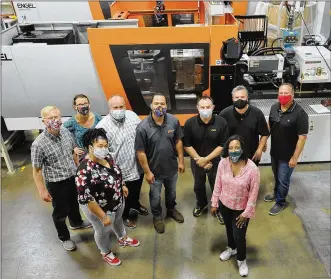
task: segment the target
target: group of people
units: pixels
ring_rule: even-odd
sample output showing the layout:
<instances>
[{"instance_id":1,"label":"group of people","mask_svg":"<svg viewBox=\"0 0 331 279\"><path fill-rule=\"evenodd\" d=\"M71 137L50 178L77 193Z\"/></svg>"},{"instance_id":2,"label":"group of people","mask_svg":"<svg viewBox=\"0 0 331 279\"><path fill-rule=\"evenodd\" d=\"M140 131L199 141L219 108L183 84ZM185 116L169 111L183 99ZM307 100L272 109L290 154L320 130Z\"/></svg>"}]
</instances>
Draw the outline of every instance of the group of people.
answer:
<instances>
[{"instance_id":1,"label":"group of people","mask_svg":"<svg viewBox=\"0 0 331 279\"><path fill-rule=\"evenodd\" d=\"M73 108L77 113L62 125L60 109L54 106L48 106L42 109L41 117L46 128L32 144L31 153L34 179L41 198L53 205L53 219L58 235L65 249L70 251L76 249L65 222L68 216L70 229L87 228L93 226L95 233L95 241L105 261L111 265L119 265L122 261L111 252L109 235L111 230L115 232L120 246L139 246L139 241L127 235L125 227L133 229L137 226L136 217L132 212L142 215L149 215L147 208L140 204L139 199L143 178L147 181L150 187L149 198L154 227L157 233L163 234L165 230L161 204L161 190L164 185L165 193L166 215L179 223L184 223L184 217L176 208L176 186L179 174L185 172L184 149L189 154L195 189L196 202L192 216L197 217L208 210L208 200L206 192L206 176L212 191L210 212L221 224L225 224L228 241L228 248L219 257L224 261L236 254L240 276L248 276L248 269L246 259L246 233L249 220L254 217L260 182L258 166L263 152L266 148L267 139L271 134L271 148L272 168L275 179L274 193L265 196L264 201L275 201L274 206L269 210L269 215L278 215L284 207L290 183L290 177L303 149L308 131L308 115L294 99L294 87L286 83L279 87L278 101L271 108L268 124L261 110L249 104L247 88L238 85L232 92L233 105L225 109L218 115L213 114L214 106L213 100L207 96L200 97L197 103L198 115L187 120L183 130L177 118L167 112L167 101L164 95L156 94L151 98L151 114L142 120L132 111L127 109L123 97L116 95L109 98L109 114L103 118L98 114L91 111L88 97L81 94L76 96L73 101ZM88 220L83 221L79 212L79 206Z\"/></svg>"}]
</instances>

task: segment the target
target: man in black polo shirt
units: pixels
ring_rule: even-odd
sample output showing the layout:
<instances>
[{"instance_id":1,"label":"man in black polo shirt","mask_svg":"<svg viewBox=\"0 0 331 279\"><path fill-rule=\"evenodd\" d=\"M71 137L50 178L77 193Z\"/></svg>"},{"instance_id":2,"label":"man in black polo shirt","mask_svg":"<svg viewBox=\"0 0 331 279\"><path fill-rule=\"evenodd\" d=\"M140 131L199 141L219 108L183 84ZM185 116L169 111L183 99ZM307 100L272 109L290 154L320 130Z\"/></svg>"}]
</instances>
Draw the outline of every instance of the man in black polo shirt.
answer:
<instances>
[{"instance_id":1,"label":"man in black polo shirt","mask_svg":"<svg viewBox=\"0 0 331 279\"><path fill-rule=\"evenodd\" d=\"M279 87L278 100L271 108L269 116L269 124L271 131L271 160L275 181L274 193L268 195L264 197L264 200L268 202L276 201L275 205L270 209L269 214L272 215L278 215L282 209L283 210L287 194L288 194L290 183L290 179L299 157L304 147L306 140L309 126L308 115L300 105L294 101L294 89L292 84L284 83Z\"/></svg>"},{"instance_id":2,"label":"man in black polo shirt","mask_svg":"<svg viewBox=\"0 0 331 279\"><path fill-rule=\"evenodd\" d=\"M253 106L248 103L248 90L243 86L242 85L235 87L232 91L232 95L233 105L226 108L218 115L222 116L227 122L229 131L229 136L236 135L234 134L241 135L244 139L245 145L247 149L249 158L254 161L255 164L258 165L262 155L263 150L266 144L267 140L269 136L269 131L265 117L261 110Z\"/></svg>"},{"instance_id":3,"label":"man in black polo shirt","mask_svg":"<svg viewBox=\"0 0 331 279\"><path fill-rule=\"evenodd\" d=\"M214 106L213 101L210 97L204 96L199 99L197 103L197 108L200 114L187 120L184 127L184 148L191 158L191 167L194 179L194 191L196 195L197 204L193 211L193 216L197 217L201 215L203 211L208 210L208 203L206 193L206 188L205 183L207 174L209 183L212 191L213 191L218 165L223 148L224 145L228 137L228 130L226 121L221 117L213 114ZM219 212L217 215L221 224L225 223L224 222Z\"/></svg>"},{"instance_id":4,"label":"man in black polo shirt","mask_svg":"<svg viewBox=\"0 0 331 279\"><path fill-rule=\"evenodd\" d=\"M151 209L153 216L154 229L159 233L164 233L165 227L162 217L161 198L161 194L162 184L164 184L166 201L167 215L179 223L183 223L184 219L181 213L176 210L176 185L179 171L181 173L185 172L182 137L183 139L183 132L177 118L170 114L166 113L167 106L165 96L161 94L157 94L153 96L151 106L152 113L137 126L136 135L135 146L140 164L144 171L146 180L150 185L150 191L149 196Z\"/></svg>"}]
</instances>

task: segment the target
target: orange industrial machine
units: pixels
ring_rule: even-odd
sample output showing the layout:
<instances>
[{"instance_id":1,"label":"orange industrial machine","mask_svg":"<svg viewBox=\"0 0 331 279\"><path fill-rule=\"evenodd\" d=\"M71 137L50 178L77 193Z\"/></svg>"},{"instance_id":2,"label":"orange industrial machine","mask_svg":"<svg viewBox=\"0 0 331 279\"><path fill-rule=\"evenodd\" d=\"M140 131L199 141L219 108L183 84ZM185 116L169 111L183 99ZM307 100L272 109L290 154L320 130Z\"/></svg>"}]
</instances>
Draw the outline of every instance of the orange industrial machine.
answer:
<instances>
[{"instance_id":1,"label":"orange industrial machine","mask_svg":"<svg viewBox=\"0 0 331 279\"><path fill-rule=\"evenodd\" d=\"M94 20L113 19L138 19L139 27L168 26L174 26L178 24L201 24L205 23L205 12L210 4L209 1L173 1L168 1L99 1L89 1L90 9ZM231 2L233 1L210 1L216 4L220 2L228 5L232 9L232 13L236 15L245 15L249 1ZM221 19L227 20L227 15ZM155 17L156 13L159 18Z\"/></svg>"},{"instance_id":2,"label":"orange industrial machine","mask_svg":"<svg viewBox=\"0 0 331 279\"><path fill-rule=\"evenodd\" d=\"M163 5L156 15L154 10L155 2L115 2L111 7L111 11L114 16L121 19L132 18L138 19L139 25L146 27L132 28L112 28L108 29L98 28L88 29L88 37L92 55L102 86L107 98L114 94L120 94L126 99L127 107L132 109L139 115L143 117L149 114L149 107L151 98L154 93L163 93L167 99L169 111L177 116L182 124L196 112L196 100L203 95L211 95L217 101L219 108L227 106L231 100L229 92L223 94L221 88L233 87L235 68L219 70L220 58L220 52L224 41L230 38L237 37L238 25L233 15L228 13L218 16L210 15L210 10L203 1L187 2L170 2L158 3ZM159 15L165 27L151 27ZM92 12L94 2L90 2ZM208 21L209 25L201 24ZM177 21L184 18L182 23ZM173 26L175 21L177 26ZM216 25L215 22L222 23ZM189 23L194 25L184 25Z\"/></svg>"}]
</instances>

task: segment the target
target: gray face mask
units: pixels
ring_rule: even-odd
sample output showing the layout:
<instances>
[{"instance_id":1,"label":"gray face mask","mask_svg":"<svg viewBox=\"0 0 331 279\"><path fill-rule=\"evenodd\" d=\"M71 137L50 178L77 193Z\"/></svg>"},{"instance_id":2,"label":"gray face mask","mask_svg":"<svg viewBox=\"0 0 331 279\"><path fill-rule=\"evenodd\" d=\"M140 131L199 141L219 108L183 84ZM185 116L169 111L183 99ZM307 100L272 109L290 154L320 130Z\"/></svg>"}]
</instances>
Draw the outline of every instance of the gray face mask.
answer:
<instances>
[{"instance_id":1,"label":"gray face mask","mask_svg":"<svg viewBox=\"0 0 331 279\"><path fill-rule=\"evenodd\" d=\"M199 111L200 116L203 118L208 118L212 115L213 111L213 109L203 109Z\"/></svg>"},{"instance_id":2,"label":"gray face mask","mask_svg":"<svg viewBox=\"0 0 331 279\"><path fill-rule=\"evenodd\" d=\"M125 118L125 114L126 110L124 109L120 110L112 110L110 113L115 120L119 120L119 121L124 119Z\"/></svg>"},{"instance_id":3,"label":"gray face mask","mask_svg":"<svg viewBox=\"0 0 331 279\"><path fill-rule=\"evenodd\" d=\"M100 148L97 147L93 148L93 153L95 157L101 160L103 160L109 153L109 152L108 148Z\"/></svg>"}]
</instances>

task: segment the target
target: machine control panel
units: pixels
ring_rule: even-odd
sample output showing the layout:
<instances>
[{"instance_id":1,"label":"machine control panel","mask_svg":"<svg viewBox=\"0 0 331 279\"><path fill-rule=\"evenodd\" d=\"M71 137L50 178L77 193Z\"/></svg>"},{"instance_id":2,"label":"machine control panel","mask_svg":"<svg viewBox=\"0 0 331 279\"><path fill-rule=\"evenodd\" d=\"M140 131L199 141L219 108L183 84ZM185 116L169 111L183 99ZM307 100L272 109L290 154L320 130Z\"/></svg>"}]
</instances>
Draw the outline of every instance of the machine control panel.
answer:
<instances>
[{"instance_id":1,"label":"machine control panel","mask_svg":"<svg viewBox=\"0 0 331 279\"><path fill-rule=\"evenodd\" d=\"M315 46L301 46L294 48L295 52L295 56L294 59L298 61L300 69L300 74L298 77L298 81L301 83L331 82L331 74L328 66L330 67L330 51L323 47L318 47L319 52ZM326 64L323 58L324 57L329 65ZM322 58L321 53L324 56Z\"/></svg>"}]
</instances>

